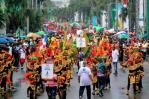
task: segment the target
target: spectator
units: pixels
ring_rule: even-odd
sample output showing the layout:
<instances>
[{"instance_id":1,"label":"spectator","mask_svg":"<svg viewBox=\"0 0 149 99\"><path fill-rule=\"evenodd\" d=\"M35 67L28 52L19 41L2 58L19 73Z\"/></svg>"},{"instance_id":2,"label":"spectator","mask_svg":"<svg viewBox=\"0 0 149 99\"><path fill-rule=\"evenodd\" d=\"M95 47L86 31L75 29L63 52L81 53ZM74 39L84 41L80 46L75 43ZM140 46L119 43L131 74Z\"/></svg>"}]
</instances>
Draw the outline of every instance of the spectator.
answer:
<instances>
[{"instance_id":1,"label":"spectator","mask_svg":"<svg viewBox=\"0 0 149 99\"><path fill-rule=\"evenodd\" d=\"M83 99L82 98L84 92L85 87L87 91L87 99L91 99L91 88L92 80L92 76L90 68L88 68L86 63L84 60L83 67L80 67L78 74L78 81L80 84L79 95L79 99Z\"/></svg>"},{"instance_id":2,"label":"spectator","mask_svg":"<svg viewBox=\"0 0 149 99\"><path fill-rule=\"evenodd\" d=\"M26 54L26 49L25 51L24 47L21 47L19 51L20 51L20 60L21 70L23 70L23 67L25 62Z\"/></svg>"},{"instance_id":3,"label":"spectator","mask_svg":"<svg viewBox=\"0 0 149 99\"><path fill-rule=\"evenodd\" d=\"M117 75L118 74L117 67L119 54L118 50L114 47L113 46L112 55L112 60L114 68L114 74Z\"/></svg>"}]
</instances>

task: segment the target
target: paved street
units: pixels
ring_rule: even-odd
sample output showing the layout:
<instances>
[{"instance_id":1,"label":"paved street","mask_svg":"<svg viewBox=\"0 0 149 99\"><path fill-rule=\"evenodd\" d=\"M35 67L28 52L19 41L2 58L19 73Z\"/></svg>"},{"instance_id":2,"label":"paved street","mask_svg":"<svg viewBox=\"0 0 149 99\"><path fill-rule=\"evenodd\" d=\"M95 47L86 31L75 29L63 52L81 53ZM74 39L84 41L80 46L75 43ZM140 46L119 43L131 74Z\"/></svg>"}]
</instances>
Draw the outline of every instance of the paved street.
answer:
<instances>
[{"instance_id":1,"label":"paved street","mask_svg":"<svg viewBox=\"0 0 149 99\"><path fill-rule=\"evenodd\" d=\"M99 88L91 88L91 99L149 99L149 0L0 0L0 99L29 99L36 98L37 93L37 99L46 99L51 98L56 95L56 99L63 97L69 99L79 99L79 87L83 85L89 84L91 79L88 75L90 71L86 68L82 68L79 70L80 78L80 85L78 81L78 67L87 66L92 69L91 71L93 75L93 83L97 82L100 85L92 84ZM87 91L85 90L83 96L80 91L81 99L87 99ZM109 79L109 75L111 67L110 61L113 65L112 72ZM128 68L124 70L120 65L120 62L124 66L128 65ZM64 83L70 83L70 86L66 87ZM74 68L70 67L75 62ZM142 61L145 60L143 67L142 65ZM95 91L98 95L93 95ZM92 65L96 64L97 68ZM103 66L107 64L107 67ZM72 72L74 73L72 78ZM130 89L128 94L128 88ZM55 89L57 88L59 92ZM56 90L56 93L53 91Z\"/></svg>"},{"instance_id":2,"label":"paved street","mask_svg":"<svg viewBox=\"0 0 149 99\"><path fill-rule=\"evenodd\" d=\"M131 93L128 97L126 94L127 77L127 72L124 72L120 70L120 67L119 69L119 73L118 77L115 77L112 73L111 76L111 89L107 90L104 91L104 97L100 98L99 96L93 96L92 99L149 99L148 96L149 98L149 63L145 63L145 67L144 65L145 71L145 76L143 80L143 92L141 94L137 94L135 97L132 93L131 91ZM67 93L68 93L67 95L67 99L78 99L78 95L79 85L77 81L77 74L75 74ZM18 90L13 96L13 98L8 98L11 99L29 99L26 96L26 94L27 82L26 82L22 80L21 81L21 85ZM15 73L14 76L15 82L18 79L23 77L23 73L19 72L17 73ZM44 94L38 97L38 99L48 99L46 93L44 93ZM83 99L87 99L86 97L86 93L84 93Z\"/></svg>"}]
</instances>

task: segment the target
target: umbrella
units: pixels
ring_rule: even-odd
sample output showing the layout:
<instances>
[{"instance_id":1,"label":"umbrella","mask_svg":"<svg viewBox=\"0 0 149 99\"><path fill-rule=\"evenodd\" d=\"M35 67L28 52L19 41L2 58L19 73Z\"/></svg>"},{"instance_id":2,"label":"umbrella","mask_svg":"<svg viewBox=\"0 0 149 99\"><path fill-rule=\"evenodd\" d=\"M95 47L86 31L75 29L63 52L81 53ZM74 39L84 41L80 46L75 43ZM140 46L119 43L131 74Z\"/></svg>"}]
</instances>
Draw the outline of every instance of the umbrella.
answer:
<instances>
[{"instance_id":1,"label":"umbrella","mask_svg":"<svg viewBox=\"0 0 149 99\"><path fill-rule=\"evenodd\" d=\"M41 35L45 35L45 32L43 31L39 31L37 32L36 33L36 34Z\"/></svg>"},{"instance_id":2,"label":"umbrella","mask_svg":"<svg viewBox=\"0 0 149 99\"><path fill-rule=\"evenodd\" d=\"M26 36L28 37L37 38L42 37L39 35L34 33L30 33Z\"/></svg>"},{"instance_id":3,"label":"umbrella","mask_svg":"<svg viewBox=\"0 0 149 99\"><path fill-rule=\"evenodd\" d=\"M117 36L121 39L126 39L130 38L128 34L120 34Z\"/></svg>"},{"instance_id":4,"label":"umbrella","mask_svg":"<svg viewBox=\"0 0 149 99\"><path fill-rule=\"evenodd\" d=\"M27 36L25 35L21 36L19 37L21 38L27 38Z\"/></svg>"},{"instance_id":5,"label":"umbrella","mask_svg":"<svg viewBox=\"0 0 149 99\"><path fill-rule=\"evenodd\" d=\"M3 43L9 43L9 41L4 38L0 38L0 43L3 44L1 43L5 44Z\"/></svg>"},{"instance_id":6,"label":"umbrella","mask_svg":"<svg viewBox=\"0 0 149 99\"><path fill-rule=\"evenodd\" d=\"M95 26L92 28L95 28L97 32L99 32L105 28L101 26Z\"/></svg>"},{"instance_id":7,"label":"umbrella","mask_svg":"<svg viewBox=\"0 0 149 99\"><path fill-rule=\"evenodd\" d=\"M128 34L128 33L124 31L119 31L121 32L116 33L116 35L123 34Z\"/></svg>"},{"instance_id":8,"label":"umbrella","mask_svg":"<svg viewBox=\"0 0 149 99\"><path fill-rule=\"evenodd\" d=\"M145 39L147 38L148 34L146 33L141 33L139 36L140 38Z\"/></svg>"},{"instance_id":9,"label":"umbrella","mask_svg":"<svg viewBox=\"0 0 149 99\"><path fill-rule=\"evenodd\" d=\"M109 34L115 33L115 30L114 29L110 29L108 30L104 30L104 33L111 33Z\"/></svg>"},{"instance_id":10,"label":"umbrella","mask_svg":"<svg viewBox=\"0 0 149 99\"><path fill-rule=\"evenodd\" d=\"M3 37L10 43L14 43L15 41L13 38L9 37Z\"/></svg>"},{"instance_id":11,"label":"umbrella","mask_svg":"<svg viewBox=\"0 0 149 99\"><path fill-rule=\"evenodd\" d=\"M46 33L49 34L54 34L58 32L54 30L50 30Z\"/></svg>"},{"instance_id":12,"label":"umbrella","mask_svg":"<svg viewBox=\"0 0 149 99\"><path fill-rule=\"evenodd\" d=\"M73 26L79 27L81 25L79 23L75 22L70 25Z\"/></svg>"}]
</instances>

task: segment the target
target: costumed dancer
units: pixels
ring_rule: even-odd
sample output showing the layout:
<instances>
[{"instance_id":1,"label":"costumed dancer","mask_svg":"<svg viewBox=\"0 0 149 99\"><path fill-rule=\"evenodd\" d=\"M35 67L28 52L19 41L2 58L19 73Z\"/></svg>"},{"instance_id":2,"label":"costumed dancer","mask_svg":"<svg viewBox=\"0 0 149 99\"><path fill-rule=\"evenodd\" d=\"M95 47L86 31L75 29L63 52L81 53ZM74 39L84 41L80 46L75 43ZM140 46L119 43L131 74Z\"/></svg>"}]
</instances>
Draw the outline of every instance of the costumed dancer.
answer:
<instances>
[{"instance_id":1,"label":"costumed dancer","mask_svg":"<svg viewBox=\"0 0 149 99\"><path fill-rule=\"evenodd\" d=\"M35 50L32 52L31 50L32 54L31 52L30 55L29 54L28 59L27 72L25 76L29 82L30 85L29 86L27 89L27 95L31 97L29 98L35 97L32 99L34 99L38 96L35 95L38 93L44 92L44 89L41 77L41 66L42 58L40 54L38 53L40 52L34 52Z\"/></svg>"},{"instance_id":2,"label":"costumed dancer","mask_svg":"<svg viewBox=\"0 0 149 99\"><path fill-rule=\"evenodd\" d=\"M110 75L112 71L111 61L111 57L110 56L112 55L107 56L107 58L105 60L105 66L106 64L105 71L105 88L108 89L106 88L111 88L110 77Z\"/></svg>"},{"instance_id":3,"label":"costumed dancer","mask_svg":"<svg viewBox=\"0 0 149 99\"><path fill-rule=\"evenodd\" d=\"M49 78L43 79L45 82L46 86L46 90L48 97L48 99L56 99L57 91L57 85L58 87L57 81L58 77L57 79L57 73L56 75L55 71L53 71L53 76ZM53 59L49 57L46 63L49 64L53 64Z\"/></svg>"},{"instance_id":4,"label":"costumed dancer","mask_svg":"<svg viewBox=\"0 0 149 99\"><path fill-rule=\"evenodd\" d=\"M92 69L92 74L93 82L92 80L93 86L93 90L92 94L95 95L96 93L96 91L98 88L97 75L97 69L94 65Z\"/></svg>"},{"instance_id":5,"label":"costumed dancer","mask_svg":"<svg viewBox=\"0 0 149 99\"><path fill-rule=\"evenodd\" d=\"M56 63L55 61L55 66L54 70L55 68L55 73L56 73L58 77L57 81L58 85L58 89L56 90L58 90L58 94L60 99L66 99L66 83L65 85L66 78L64 74L63 76L64 71L63 70L62 62L58 61Z\"/></svg>"},{"instance_id":6,"label":"costumed dancer","mask_svg":"<svg viewBox=\"0 0 149 99\"><path fill-rule=\"evenodd\" d=\"M8 52L1 49L0 50L0 67L1 65L0 72L0 76L1 74L0 79L0 84L2 91L2 95L4 95L5 97L6 92L6 88L7 84L8 86L11 90L12 92L13 90L13 82L12 77L13 79L12 75L13 77L13 72L12 68L13 68L11 64L12 64L13 60L12 54L11 56Z\"/></svg>"},{"instance_id":7,"label":"costumed dancer","mask_svg":"<svg viewBox=\"0 0 149 99\"><path fill-rule=\"evenodd\" d=\"M129 69L128 79L127 94L129 94L130 84L134 85L133 86L134 94L136 94L138 90L138 92L140 92L142 88L142 78L144 75L143 62L142 53L141 53L137 51L135 52L131 55L131 58L129 58L128 63L128 71Z\"/></svg>"},{"instance_id":8,"label":"costumed dancer","mask_svg":"<svg viewBox=\"0 0 149 99\"><path fill-rule=\"evenodd\" d=\"M97 70L97 74L98 86L99 90L98 88L99 92L99 96L102 97L103 95L103 90L105 86L105 63L104 63L102 58L99 57L98 59Z\"/></svg>"},{"instance_id":9,"label":"costumed dancer","mask_svg":"<svg viewBox=\"0 0 149 99\"><path fill-rule=\"evenodd\" d=\"M27 96L31 98L29 99L37 99L37 86L36 85L38 76L39 76L37 73L33 72L29 72L25 74L26 79L29 81L29 87L27 89Z\"/></svg>"}]
</instances>

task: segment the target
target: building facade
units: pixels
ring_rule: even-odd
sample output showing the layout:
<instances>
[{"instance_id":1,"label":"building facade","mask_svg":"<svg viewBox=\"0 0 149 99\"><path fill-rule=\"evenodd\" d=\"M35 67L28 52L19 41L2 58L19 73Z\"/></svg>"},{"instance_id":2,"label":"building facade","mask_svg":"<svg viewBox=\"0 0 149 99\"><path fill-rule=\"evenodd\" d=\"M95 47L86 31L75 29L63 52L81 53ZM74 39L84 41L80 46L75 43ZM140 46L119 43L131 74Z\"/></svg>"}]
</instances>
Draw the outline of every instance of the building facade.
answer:
<instances>
[{"instance_id":1,"label":"building facade","mask_svg":"<svg viewBox=\"0 0 149 99\"><path fill-rule=\"evenodd\" d=\"M70 0L51 0L56 6L60 8L67 7L68 7L68 6L70 2Z\"/></svg>"}]
</instances>

